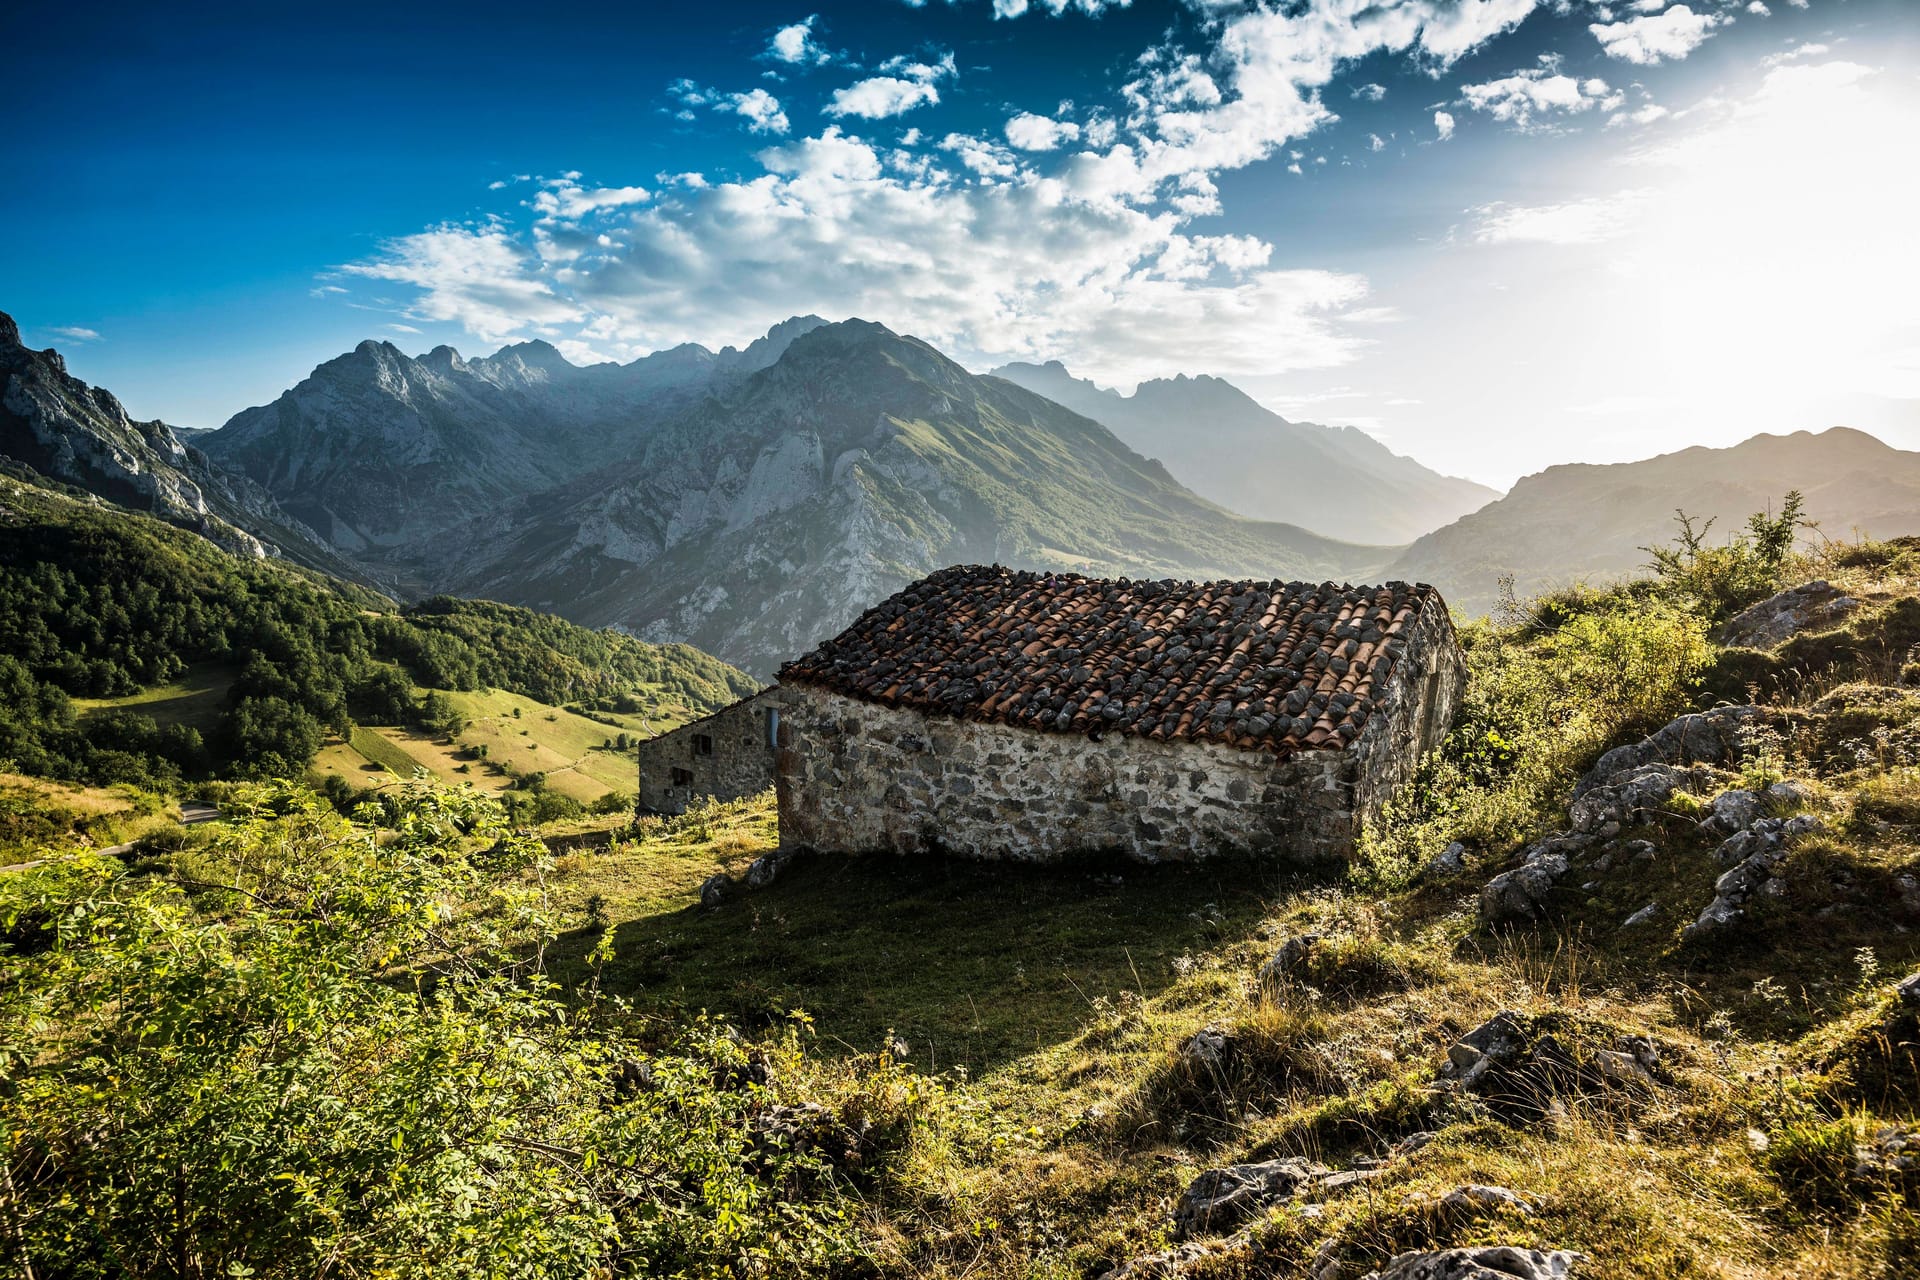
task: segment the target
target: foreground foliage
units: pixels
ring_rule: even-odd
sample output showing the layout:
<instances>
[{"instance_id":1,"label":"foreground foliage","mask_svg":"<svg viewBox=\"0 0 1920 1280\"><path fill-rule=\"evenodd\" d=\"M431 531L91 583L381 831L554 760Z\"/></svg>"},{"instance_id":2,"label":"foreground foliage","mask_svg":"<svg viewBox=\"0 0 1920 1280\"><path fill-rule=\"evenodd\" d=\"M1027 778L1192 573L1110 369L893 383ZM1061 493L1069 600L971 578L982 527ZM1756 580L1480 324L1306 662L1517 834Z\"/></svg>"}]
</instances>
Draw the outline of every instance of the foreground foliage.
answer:
<instances>
[{"instance_id":1,"label":"foreground foliage","mask_svg":"<svg viewBox=\"0 0 1920 1280\"><path fill-rule=\"evenodd\" d=\"M541 961L559 923L542 884L545 847L503 828L497 808L471 794L416 787L389 828L350 823L304 791L258 790L246 818L221 835L136 867L87 854L0 876L0 1159L0 1214L11 1226L0 1245L41 1276L583 1275L607 1266L632 1275L784 1275L854 1255L842 1179L825 1155L761 1123L809 1076L797 1029L752 1047L703 1020L670 1030L631 1021L604 1000L557 1002ZM861 1086L887 1092L884 1069Z\"/></svg>"},{"instance_id":2,"label":"foreground foliage","mask_svg":"<svg viewBox=\"0 0 1920 1280\"><path fill-rule=\"evenodd\" d=\"M1909 621L1920 602L1920 541L1789 553L1756 578L1742 556L1605 590L1567 589L1467 631L1475 686L1452 738L1353 873L1309 876L1271 865L1013 867L894 859L801 859L766 886L703 909L698 888L717 869L737 877L778 839L772 798L700 806L680 817L573 827L552 859L471 796L417 789L350 823L292 791L244 790L242 820L216 835L157 835L127 863L83 856L1 876L0 1116L11 1185L0 1223L18 1221L37 1274L911 1276L1085 1280L1177 1244L1169 1209L1204 1169L1297 1156L1364 1179L1272 1207L1192 1243L1188 1280L1363 1276L1401 1251L1492 1243L1579 1251L1579 1280L1833 1276L1894 1280L1920 1270L1920 1184L1862 1160L1920 1125L1920 1009L1893 990L1920 962L1920 701ZM1497 930L1480 923L1478 890L1539 834L1566 826L1571 785L1602 751L1728 697L1762 702L1774 728L1614 838L1646 853L1568 875L1537 922ZM1819 818L1733 932L1704 942L1683 935L1724 870L1706 813L1718 792L1793 781L1782 809ZM1473 1097L1438 1086L1457 1040L1503 1009L1566 1047L1554 1100ZM1827 576L1860 607L1763 653L1718 645L1719 625L1755 592ZM1658 1048L1651 1079L1610 1080L1601 1064L1629 1034ZM1526 1204L1463 1214L1447 1197L1479 1183L1508 1187Z\"/></svg>"}]
</instances>

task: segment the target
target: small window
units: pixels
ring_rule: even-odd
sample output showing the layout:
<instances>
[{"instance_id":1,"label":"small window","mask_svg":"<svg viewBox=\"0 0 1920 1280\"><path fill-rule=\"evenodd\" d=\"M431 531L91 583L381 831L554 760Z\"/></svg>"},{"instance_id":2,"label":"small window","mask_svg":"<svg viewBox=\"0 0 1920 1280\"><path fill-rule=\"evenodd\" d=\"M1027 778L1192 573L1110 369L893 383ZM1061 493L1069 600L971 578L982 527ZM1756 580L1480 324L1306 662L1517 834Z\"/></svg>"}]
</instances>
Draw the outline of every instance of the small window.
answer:
<instances>
[{"instance_id":1,"label":"small window","mask_svg":"<svg viewBox=\"0 0 1920 1280\"><path fill-rule=\"evenodd\" d=\"M769 708L766 715L766 745L769 750L777 750L780 715L778 708Z\"/></svg>"},{"instance_id":2,"label":"small window","mask_svg":"<svg viewBox=\"0 0 1920 1280\"><path fill-rule=\"evenodd\" d=\"M706 734L696 734L693 738L693 754L697 757L709 757L713 755L714 745L712 736Z\"/></svg>"},{"instance_id":3,"label":"small window","mask_svg":"<svg viewBox=\"0 0 1920 1280\"><path fill-rule=\"evenodd\" d=\"M670 785L674 787L690 787L693 782L693 773L687 769L675 767L670 770Z\"/></svg>"}]
</instances>

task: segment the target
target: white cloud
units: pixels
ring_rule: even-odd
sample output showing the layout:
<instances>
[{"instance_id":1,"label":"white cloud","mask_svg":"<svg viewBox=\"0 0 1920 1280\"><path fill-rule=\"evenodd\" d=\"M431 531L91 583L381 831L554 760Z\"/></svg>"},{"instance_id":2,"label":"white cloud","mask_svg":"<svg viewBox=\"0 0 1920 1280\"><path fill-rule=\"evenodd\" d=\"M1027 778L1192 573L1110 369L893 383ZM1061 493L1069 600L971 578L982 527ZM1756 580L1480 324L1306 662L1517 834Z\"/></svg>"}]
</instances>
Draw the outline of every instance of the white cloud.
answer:
<instances>
[{"instance_id":1,"label":"white cloud","mask_svg":"<svg viewBox=\"0 0 1920 1280\"><path fill-rule=\"evenodd\" d=\"M1831 52L1830 48L1827 44L1815 42L1807 42L1787 51L1770 55L1763 59L1763 65L1770 67L1799 59L1823 56Z\"/></svg>"},{"instance_id":2,"label":"white cloud","mask_svg":"<svg viewBox=\"0 0 1920 1280\"><path fill-rule=\"evenodd\" d=\"M1077 124L1023 111L1011 118L1005 127L1005 134L1012 147L1027 151L1052 151L1064 143L1075 141L1080 135L1080 128Z\"/></svg>"},{"instance_id":3,"label":"white cloud","mask_svg":"<svg viewBox=\"0 0 1920 1280\"><path fill-rule=\"evenodd\" d=\"M557 294L542 276L541 268L502 226L446 224L386 242L379 257L340 268L348 274L413 286L420 291L407 314L430 322L459 324L484 341L495 342L520 334L527 328L576 321L586 315L583 308Z\"/></svg>"},{"instance_id":4,"label":"white cloud","mask_svg":"<svg viewBox=\"0 0 1920 1280\"><path fill-rule=\"evenodd\" d=\"M402 323L390 323L383 326L390 331L404 334L417 335L422 331L414 326Z\"/></svg>"},{"instance_id":5,"label":"white cloud","mask_svg":"<svg viewBox=\"0 0 1920 1280\"><path fill-rule=\"evenodd\" d=\"M1656 103L1649 103L1637 109L1617 113L1608 119L1607 125L1610 129L1628 124L1647 125L1667 117L1672 114L1666 107Z\"/></svg>"},{"instance_id":6,"label":"white cloud","mask_svg":"<svg viewBox=\"0 0 1920 1280\"><path fill-rule=\"evenodd\" d=\"M1476 216L1474 239L1483 244L1533 243L1559 245L1587 245L1616 238L1630 231L1646 203L1647 193L1638 190L1552 205L1527 207L1495 202L1470 211Z\"/></svg>"},{"instance_id":7,"label":"white cloud","mask_svg":"<svg viewBox=\"0 0 1920 1280\"><path fill-rule=\"evenodd\" d=\"M1706 40L1714 28L1733 21L1726 14L1696 13L1686 4L1678 4L1661 12L1618 22L1590 24L1589 28L1608 56L1643 65L1657 64L1664 60L1681 60Z\"/></svg>"},{"instance_id":8,"label":"white cloud","mask_svg":"<svg viewBox=\"0 0 1920 1280\"><path fill-rule=\"evenodd\" d=\"M1345 318L1366 302L1365 279L1339 272L1274 268L1271 247L1255 237L1190 234L1177 210L1150 212L1020 168L1017 153L978 138L947 137L955 162L997 174L990 181L966 182L941 172L899 173L869 141L834 129L762 151L763 174L696 190L662 187L654 202L607 217L613 247L592 245L570 259L504 224L441 227L391 242L379 258L347 268L356 275L412 285L421 291L407 318L460 323L488 342L533 331L590 344L595 353L623 358L688 339L738 343L795 312L868 316L979 362L1056 357L1107 381L1122 382L1201 367L1227 373L1323 367L1351 360L1367 343ZM1188 184L1182 195L1202 203L1215 197L1203 176Z\"/></svg>"},{"instance_id":9,"label":"white cloud","mask_svg":"<svg viewBox=\"0 0 1920 1280\"><path fill-rule=\"evenodd\" d=\"M1037 0L1037 5L1031 0L993 0L993 15L999 19L1019 18L1037 6L1055 18L1071 10L1096 17L1110 8L1127 8L1132 0ZM920 7L926 0L907 0L912 7Z\"/></svg>"},{"instance_id":10,"label":"white cloud","mask_svg":"<svg viewBox=\"0 0 1920 1280\"><path fill-rule=\"evenodd\" d=\"M1765 17L1771 15L1771 9L1761 0L1752 0L1747 6L1747 12L1756 16Z\"/></svg>"},{"instance_id":11,"label":"white cloud","mask_svg":"<svg viewBox=\"0 0 1920 1280\"><path fill-rule=\"evenodd\" d=\"M770 39L767 56L782 63L805 65L821 65L831 61L832 56L813 39L812 30L819 15L811 15L802 21L779 28Z\"/></svg>"},{"instance_id":12,"label":"white cloud","mask_svg":"<svg viewBox=\"0 0 1920 1280\"><path fill-rule=\"evenodd\" d=\"M777 98L762 87L743 92L727 92L702 86L689 79L679 79L669 86L669 94L683 105L677 118L690 121L697 118L694 108L705 107L740 116L746 121L749 131L755 133L785 134L789 130L790 122Z\"/></svg>"},{"instance_id":13,"label":"white cloud","mask_svg":"<svg viewBox=\"0 0 1920 1280\"><path fill-rule=\"evenodd\" d=\"M1371 151L1378 152L1384 149L1386 145L1385 141L1377 134L1368 134L1369 148Z\"/></svg>"},{"instance_id":14,"label":"white cloud","mask_svg":"<svg viewBox=\"0 0 1920 1280\"><path fill-rule=\"evenodd\" d=\"M854 116L867 119L876 119L896 116L923 105L939 103L938 81L956 75L953 57L950 52L937 63L908 62L897 58L883 65L882 70L897 73L874 76L835 91L831 102L825 109L827 114L839 117Z\"/></svg>"},{"instance_id":15,"label":"white cloud","mask_svg":"<svg viewBox=\"0 0 1920 1280\"><path fill-rule=\"evenodd\" d=\"M73 342L91 342L101 340L101 333L91 328L80 326L55 326L50 330L55 335Z\"/></svg>"},{"instance_id":16,"label":"white cloud","mask_svg":"<svg viewBox=\"0 0 1920 1280\"><path fill-rule=\"evenodd\" d=\"M1448 112L1441 110L1434 113L1433 120L1439 140L1444 141L1450 139L1454 132L1456 124L1454 116Z\"/></svg>"},{"instance_id":17,"label":"white cloud","mask_svg":"<svg viewBox=\"0 0 1920 1280\"><path fill-rule=\"evenodd\" d=\"M1352 90L1352 98L1356 100L1375 102L1383 100L1386 95L1385 87L1377 83L1365 83Z\"/></svg>"},{"instance_id":18,"label":"white cloud","mask_svg":"<svg viewBox=\"0 0 1920 1280\"><path fill-rule=\"evenodd\" d=\"M756 133L786 134L789 128L789 120L782 109L780 101L761 87L744 93L736 93L730 96L730 109L748 121L749 130Z\"/></svg>"},{"instance_id":19,"label":"white cloud","mask_svg":"<svg viewBox=\"0 0 1920 1280\"><path fill-rule=\"evenodd\" d=\"M329 284L323 284L317 286L309 291L309 295L316 298L323 298L329 296L346 294L347 290L341 286Z\"/></svg>"},{"instance_id":20,"label":"white cloud","mask_svg":"<svg viewBox=\"0 0 1920 1280\"><path fill-rule=\"evenodd\" d=\"M1432 69L1443 68L1519 22L1536 8L1538 0L1405 0L1392 4L1337 0L1310 0L1281 8L1254 7L1208 25L1212 46L1205 59L1169 44L1143 54L1136 78L1125 87L1131 108L1126 124L1132 138L1114 145L1110 159L1124 147L1138 174L1130 187L1144 198L1185 173L1217 173L1250 165L1337 118L1320 97L1342 66L1381 51L1409 54Z\"/></svg>"},{"instance_id":21,"label":"white cloud","mask_svg":"<svg viewBox=\"0 0 1920 1280\"><path fill-rule=\"evenodd\" d=\"M1620 100L1603 80L1593 78L1583 81L1561 74L1549 74L1545 69L1534 69L1497 80L1462 86L1463 100L1474 110L1485 112L1522 130L1536 127L1536 118L1560 113L1575 114L1597 107L1618 106Z\"/></svg>"},{"instance_id":22,"label":"white cloud","mask_svg":"<svg viewBox=\"0 0 1920 1280\"><path fill-rule=\"evenodd\" d=\"M645 202L652 194L640 185L611 188L588 188L580 185L578 173L555 179L541 179L542 189L534 196L532 207L546 219L574 221L595 212Z\"/></svg>"},{"instance_id":23,"label":"white cloud","mask_svg":"<svg viewBox=\"0 0 1920 1280\"><path fill-rule=\"evenodd\" d=\"M1014 177L1019 170L1018 163L1012 152L990 141L960 134L948 134L939 145L941 149L954 153L967 169L984 178L994 179Z\"/></svg>"}]
</instances>

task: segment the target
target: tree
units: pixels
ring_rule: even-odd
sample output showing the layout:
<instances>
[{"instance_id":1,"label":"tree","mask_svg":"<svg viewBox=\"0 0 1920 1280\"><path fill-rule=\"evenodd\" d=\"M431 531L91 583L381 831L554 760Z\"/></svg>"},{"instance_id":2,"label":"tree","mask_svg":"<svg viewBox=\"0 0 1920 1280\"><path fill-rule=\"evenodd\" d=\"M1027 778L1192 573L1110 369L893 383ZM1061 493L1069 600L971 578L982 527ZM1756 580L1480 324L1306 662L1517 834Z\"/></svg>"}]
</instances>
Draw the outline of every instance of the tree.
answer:
<instances>
[{"instance_id":1,"label":"tree","mask_svg":"<svg viewBox=\"0 0 1920 1280\"><path fill-rule=\"evenodd\" d=\"M325 739L320 722L304 709L278 696L243 698L222 720L227 755L234 763L236 771L251 777L291 777L302 773Z\"/></svg>"},{"instance_id":2,"label":"tree","mask_svg":"<svg viewBox=\"0 0 1920 1280\"><path fill-rule=\"evenodd\" d=\"M417 711L417 721L425 730L451 738L456 736L466 729L468 721L446 694L437 690L428 692Z\"/></svg>"}]
</instances>

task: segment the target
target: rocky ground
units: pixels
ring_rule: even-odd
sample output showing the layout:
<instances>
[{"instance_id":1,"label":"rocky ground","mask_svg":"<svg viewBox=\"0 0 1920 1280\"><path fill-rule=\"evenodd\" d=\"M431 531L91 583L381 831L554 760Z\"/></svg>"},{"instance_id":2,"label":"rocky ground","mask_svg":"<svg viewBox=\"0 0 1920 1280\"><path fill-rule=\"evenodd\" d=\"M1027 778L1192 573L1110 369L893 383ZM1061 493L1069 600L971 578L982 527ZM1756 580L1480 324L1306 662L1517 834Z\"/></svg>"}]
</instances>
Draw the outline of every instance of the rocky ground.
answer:
<instances>
[{"instance_id":1,"label":"rocky ground","mask_svg":"<svg viewBox=\"0 0 1920 1280\"><path fill-rule=\"evenodd\" d=\"M748 878L746 849L685 915L643 915L616 930L622 946L649 938L662 958L621 980L714 1011L806 1007L825 1044L886 1045L937 1081L868 1202L874 1265L881 1274L1067 1277L1309 1277L1313 1280L1517 1280L1535 1277L1907 1276L1920 1269L1920 791L1920 546L1887 544L1828 563L1698 645L1679 711L1601 741L1516 820L1431 816L1414 829L1421 858L1326 881L1176 869L1031 872L762 861ZM1527 645L1559 646L1577 625L1554 607ZM695 902L701 861L692 849L674 904Z\"/></svg>"}]
</instances>

